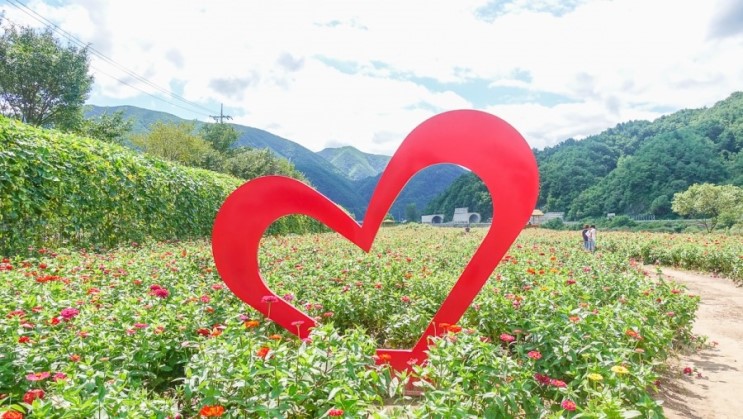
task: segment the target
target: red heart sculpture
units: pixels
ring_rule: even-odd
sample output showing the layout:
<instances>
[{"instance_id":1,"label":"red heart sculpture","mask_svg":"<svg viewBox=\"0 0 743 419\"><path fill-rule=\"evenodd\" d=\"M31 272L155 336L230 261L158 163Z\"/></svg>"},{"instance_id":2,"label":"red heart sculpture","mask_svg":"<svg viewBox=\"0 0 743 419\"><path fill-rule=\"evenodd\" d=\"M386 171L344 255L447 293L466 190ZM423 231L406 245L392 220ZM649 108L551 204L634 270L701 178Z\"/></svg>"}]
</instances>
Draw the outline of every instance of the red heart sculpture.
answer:
<instances>
[{"instance_id":1,"label":"red heart sculpture","mask_svg":"<svg viewBox=\"0 0 743 419\"><path fill-rule=\"evenodd\" d=\"M217 269L227 286L241 299L266 316L292 333L304 339L315 324L313 319L276 295L266 284L259 272L258 254L261 237L270 224L282 216L294 214L303 214L317 219L368 253L383 220L394 201L405 185L417 172L431 165L446 163L461 165L471 170L482 179L492 197L494 212L490 229L453 288L415 346L409 350L377 349L378 357L397 371L409 369L411 363L424 361L430 337L436 333L435 325L443 323L454 324L458 322L508 249L527 223L536 203L538 191L538 173L535 159L527 143L515 129L499 118L483 112L471 110L461 110L443 113L426 120L409 134L389 162L374 192L362 225L358 223L325 196L297 180L279 176L268 176L249 181L233 192L225 201L218 213L213 227L212 248Z\"/></svg>"}]
</instances>

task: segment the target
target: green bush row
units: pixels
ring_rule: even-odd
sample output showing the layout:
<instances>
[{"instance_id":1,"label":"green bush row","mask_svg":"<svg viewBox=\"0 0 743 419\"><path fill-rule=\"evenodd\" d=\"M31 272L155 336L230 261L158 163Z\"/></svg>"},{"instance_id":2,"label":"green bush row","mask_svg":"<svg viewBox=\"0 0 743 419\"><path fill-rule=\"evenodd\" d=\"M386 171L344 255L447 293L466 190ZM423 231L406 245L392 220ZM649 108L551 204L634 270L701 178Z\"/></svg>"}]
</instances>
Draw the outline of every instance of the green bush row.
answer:
<instances>
[{"instance_id":1,"label":"green bush row","mask_svg":"<svg viewBox=\"0 0 743 419\"><path fill-rule=\"evenodd\" d=\"M110 248L122 243L204 237L210 234L215 215L224 200L244 180L204 170L186 167L141 154L129 149L87 138L32 127L0 116L0 255L25 253L31 247L77 247ZM297 217L281 219L271 227L273 233L317 229L316 223Z\"/></svg>"}]
</instances>

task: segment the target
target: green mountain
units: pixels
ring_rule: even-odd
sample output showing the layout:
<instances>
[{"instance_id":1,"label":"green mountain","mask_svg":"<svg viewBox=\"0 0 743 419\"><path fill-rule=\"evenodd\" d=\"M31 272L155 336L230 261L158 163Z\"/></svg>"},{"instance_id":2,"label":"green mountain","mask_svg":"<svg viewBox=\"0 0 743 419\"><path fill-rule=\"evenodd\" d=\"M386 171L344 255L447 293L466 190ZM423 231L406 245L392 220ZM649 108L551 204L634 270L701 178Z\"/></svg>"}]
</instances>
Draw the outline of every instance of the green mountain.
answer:
<instances>
[{"instance_id":1,"label":"green mountain","mask_svg":"<svg viewBox=\"0 0 743 419\"><path fill-rule=\"evenodd\" d=\"M391 157L363 153L352 147L345 147L334 149L326 149L317 154L292 141L253 127L231 124L241 134L236 144L253 148L267 148L277 155L290 161L311 183L320 192L355 215L358 220L362 219L374 188L382 171ZM419 211L424 208L432 197L439 194L464 172L461 168L455 167L445 169L434 167L420 172L410 181L393 206L393 213L397 219L403 214L405 205L415 203ZM153 111L132 106L101 107L89 106L86 116L97 116L103 113L122 111L125 117L133 119L135 133L145 133L152 124L158 121L175 122L183 122L184 120L168 113ZM364 170L371 174L362 177Z\"/></svg>"},{"instance_id":2,"label":"green mountain","mask_svg":"<svg viewBox=\"0 0 743 419\"><path fill-rule=\"evenodd\" d=\"M422 213L427 207L430 201L441 194L456 180L467 171L457 165L444 164L429 167L419 172L412 178L408 182L398 196L389 212L398 220L406 219L406 207L411 204L415 204L416 211ZM368 203L381 176L381 172L379 175L361 180L356 182L356 189Z\"/></svg>"},{"instance_id":3,"label":"green mountain","mask_svg":"<svg viewBox=\"0 0 743 419\"><path fill-rule=\"evenodd\" d=\"M580 141L569 139L555 146L535 151L540 173L540 193L538 206L545 211L563 211L572 219L604 215L611 212L630 215L651 214L661 217L672 216L670 204L674 193L683 191L693 184L701 182L743 184L743 92L738 92L708 108L683 110L651 121L629 121ZM474 195L482 192L477 177L471 176L454 184L443 194L429 204L428 210L433 211L445 204L451 206L467 206L480 201Z\"/></svg>"},{"instance_id":4,"label":"green mountain","mask_svg":"<svg viewBox=\"0 0 743 419\"><path fill-rule=\"evenodd\" d=\"M351 146L346 146L337 148L327 148L322 150L317 153L331 163L343 173L348 178L355 181L376 176L382 172L391 158L390 156L378 155L365 153Z\"/></svg>"}]
</instances>

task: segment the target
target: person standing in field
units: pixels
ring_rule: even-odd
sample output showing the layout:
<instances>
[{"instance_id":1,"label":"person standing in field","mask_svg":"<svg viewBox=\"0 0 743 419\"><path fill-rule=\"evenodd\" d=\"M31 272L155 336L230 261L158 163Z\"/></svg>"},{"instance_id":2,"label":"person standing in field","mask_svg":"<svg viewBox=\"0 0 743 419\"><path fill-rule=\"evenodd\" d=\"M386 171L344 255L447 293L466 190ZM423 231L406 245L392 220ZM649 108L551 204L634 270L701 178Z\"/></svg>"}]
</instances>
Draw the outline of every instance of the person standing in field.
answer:
<instances>
[{"instance_id":1,"label":"person standing in field","mask_svg":"<svg viewBox=\"0 0 743 419\"><path fill-rule=\"evenodd\" d=\"M588 243L588 235L589 225L585 224L581 232L581 233L583 240L583 246L584 250L589 250Z\"/></svg>"},{"instance_id":2,"label":"person standing in field","mask_svg":"<svg viewBox=\"0 0 743 419\"><path fill-rule=\"evenodd\" d=\"M595 252L596 246L596 240L597 232L596 227L595 225L591 225L587 232L588 240L588 250L591 252Z\"/></svg>"}]
</instances>

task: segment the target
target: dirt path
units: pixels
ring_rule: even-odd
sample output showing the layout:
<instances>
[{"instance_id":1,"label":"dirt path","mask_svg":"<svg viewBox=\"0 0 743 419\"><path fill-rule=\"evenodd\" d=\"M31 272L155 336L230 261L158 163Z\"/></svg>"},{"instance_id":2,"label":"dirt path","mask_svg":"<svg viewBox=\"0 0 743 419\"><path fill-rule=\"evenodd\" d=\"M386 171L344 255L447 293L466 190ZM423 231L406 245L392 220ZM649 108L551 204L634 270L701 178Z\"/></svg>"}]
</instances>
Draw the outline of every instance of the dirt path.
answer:
<instances>
[{"instance_id":1,"label":"dirt path","mask_svg":"<svg viewBox=\"0 0 743 419\"><path fill-rule=\"evenodd\" d=\"M686 285L691 293L701 296L701 301L696 321L693 328L694 334L706 336L714 346L694 354L681 356L677 362L673 362L671 371L663 382L660 395L664 402L664 409L668 418L743 418L743 288L737 287L729 280L666 268L662 268L664 278ZM692 375L683 375L683 369L688 366L694 370ZM646 270L651 273L655 273L655 267L649 266Z\"/></svg>"}]
</instances>

